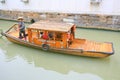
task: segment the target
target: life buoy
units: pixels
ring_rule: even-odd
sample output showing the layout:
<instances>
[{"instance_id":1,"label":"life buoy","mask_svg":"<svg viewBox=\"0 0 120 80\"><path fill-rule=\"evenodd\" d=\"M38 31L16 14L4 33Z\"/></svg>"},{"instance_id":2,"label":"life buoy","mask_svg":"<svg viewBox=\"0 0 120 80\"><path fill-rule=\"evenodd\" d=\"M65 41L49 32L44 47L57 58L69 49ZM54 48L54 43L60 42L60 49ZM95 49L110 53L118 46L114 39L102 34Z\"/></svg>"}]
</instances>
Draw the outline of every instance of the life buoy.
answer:
<instances>
[{"instance_id":1,"label":"life buoy","mask_svg":"<svg viewBox=\"0 0 120 80\"><path fill-rule=\"evenodd\" d=\"M49 50L49 45L45 44L42 44L42 49L46 51Z\"/></svg>"}]
</instances>

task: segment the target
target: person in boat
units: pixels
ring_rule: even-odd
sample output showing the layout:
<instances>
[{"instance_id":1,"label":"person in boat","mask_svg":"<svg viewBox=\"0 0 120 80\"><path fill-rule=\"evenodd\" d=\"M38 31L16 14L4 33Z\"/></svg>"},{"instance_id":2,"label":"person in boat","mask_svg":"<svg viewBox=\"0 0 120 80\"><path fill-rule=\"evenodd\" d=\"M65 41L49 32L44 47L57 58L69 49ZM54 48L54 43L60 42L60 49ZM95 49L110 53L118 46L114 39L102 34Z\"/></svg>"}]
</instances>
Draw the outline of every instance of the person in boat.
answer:
<instances>
[{"instance_id":1,"label":"person in boat","mask_svg":"<svg viewBox=\"0 0 120 80\"><path fill-rule=\"evenodd\" d=\"M43 36L43 32L40 32L40 38L44 37Z\"/></svg>"},{"instance_id":2,"label":"person in boat","mask_svg":"<svg viewBox=\"0 0 120 80\"><path fill-rule=\"evenodd\" d=\"M19 34L19 38L22 39L24 37L26 41L25 27L25 25L23 21L23 17L18 17L18 22ZM23 33L23 37L22 35Z\"/></svg>"},{"instance_id":3,"label":"person in boat","mask_svg":"<svg viewBox=\"0 0 120 80\"><path fill-rule=\"evenodd\" d=\"M52 40L53 40L53 34L54 33L50 32L48 34L49 39Z\"/></svg>"},{"instance_id":4,"label":"person in boat","mask_svg":"<svg viewBox=\"0 0 120 80\"><path fill-rule=\"evenodd\" d=\"M43 39L48 40L48 33L45 31L42 36Z\"/></svg>"},{"instance_id":5,"label":"person in boat","mask_svg":"<svg viewBox=\"0 0 120 80\"><path fill-rule=\"evenodd\" d=\"M30 23L31 21L31 24L36 22L35 21L34 19L31 19Z\"/></svg>"}]
</instances>

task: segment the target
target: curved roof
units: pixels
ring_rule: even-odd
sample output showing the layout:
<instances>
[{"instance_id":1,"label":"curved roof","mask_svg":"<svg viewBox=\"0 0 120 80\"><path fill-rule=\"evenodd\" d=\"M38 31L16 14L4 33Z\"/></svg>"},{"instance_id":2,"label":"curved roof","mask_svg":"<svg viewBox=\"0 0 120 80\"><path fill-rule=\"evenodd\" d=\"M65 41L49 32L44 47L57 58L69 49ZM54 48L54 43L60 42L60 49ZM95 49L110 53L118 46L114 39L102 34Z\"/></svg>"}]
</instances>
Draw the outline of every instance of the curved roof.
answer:
<instances>
[{"instance_id":1,"label":"curved roof","mask_svg":"<svg viewBox=\"0 0 120 80\"><path fill-rule=\"evenodd\" d=\"M29 26L28 25L28 29L38 29L43 30L54 31L67 32L71 29L71 26L72 28L74 24L70 23L59 22L51 21L41 21L34 23Z\"/></svg>"}]
</instances>

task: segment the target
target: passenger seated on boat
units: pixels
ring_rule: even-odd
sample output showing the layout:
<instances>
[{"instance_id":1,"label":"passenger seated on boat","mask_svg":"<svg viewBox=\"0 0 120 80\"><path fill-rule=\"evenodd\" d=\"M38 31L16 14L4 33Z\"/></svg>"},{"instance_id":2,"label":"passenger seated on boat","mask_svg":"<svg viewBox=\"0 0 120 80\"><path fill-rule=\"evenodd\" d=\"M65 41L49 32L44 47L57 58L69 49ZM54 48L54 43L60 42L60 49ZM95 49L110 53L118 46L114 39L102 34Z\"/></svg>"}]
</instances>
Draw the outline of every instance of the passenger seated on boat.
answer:
<instances>
[{"instance_id":1,"label":"passenger seated on boat","mask_svg":"<svg viewBox=\"0 0 120 80\"><path fill-rule=\"evenodd\" d=\"M62 34L61 33L57 33L55 37L55 40L60 41L61 41L62 37Z\"/></svg>"},{"instance_id":2,"label":"passenger seated on boat","mask_svg":"<svg viewBox=\"0 0 120 80\"><path fill-rule=\"evenodd\" d=\"M43 39L48 40L48 36L47 32L44 32L43 36L42 37Z\"/></svg>"},{"instance_id":3,"label":"passenger seated on boat","mask_svg":"<svg viewBox=\"0 0 120 80\"><path fill-rule=\"evenodd\" d=\"M71 31L68 31L67 36L68 47L72 42L71 41Z\"/></svg>"},{"instance_id":4,"label":"passenger seated on boat","mask_svg":"<svg viewBox=\"0 0 120 80\"><path fill-rule=\"evenodd\" d=\"M48 34L50 40L54 39L53 38L53 34L54 33L50 32Z\"/></svg>"},{"instance_id":5,"label":"passenger seated on boat","mask_svg":"<svg viewBox=\"0 0 120 80\"><path fill-rule=\"evenodd\" d=\"M43 32L40 32L40 38L44 37L43 36Z\"/></svg>"},{"instance_id":6,"label":"passenger seated on boat","mask_svg":"<svg viewBox=\"0 0 120 80\"><path fill-rule=\"evenodd\" d=\"M32 18L30 22L32 23L35 23L35 20L33 19Z\"/></svg>"},{"instance_id":7,"label":"passenger seated on boat","mask_svg":"<svg viewBox=\"0 0 120 80\"><path fill-rule=\"evenodd\" d=\"M71 31L68 31L67 36L67 41L71 40L70 39L70 35L71 37L70 32Z\"/></svg>"}]
</instances>

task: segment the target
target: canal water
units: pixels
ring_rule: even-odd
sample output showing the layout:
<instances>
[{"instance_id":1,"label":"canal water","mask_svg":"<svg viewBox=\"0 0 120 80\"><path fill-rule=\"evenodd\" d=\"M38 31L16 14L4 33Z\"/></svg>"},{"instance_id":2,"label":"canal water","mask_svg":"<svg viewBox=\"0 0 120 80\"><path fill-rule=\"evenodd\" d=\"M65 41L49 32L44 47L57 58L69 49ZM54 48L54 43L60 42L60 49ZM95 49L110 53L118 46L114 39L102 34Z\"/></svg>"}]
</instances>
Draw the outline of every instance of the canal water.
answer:
<instances>
[{"instance_id":1,"label":"canal water","mask_svg":"<svg viewBox=\"0 0 120 80\"><path fill-rule=\"evenodd\" d=\"M120 32L107 31L101 30L85 29L77 28L76 33L76 37L83 38L100 42L112 42L114 46L115 54L109 57L105 58L94 58L84 57L78 56L68 55L57 53L47 52L36 49L31 48L23 46L9 42L5 37L0 38L0 80L120 80L120 36ZM6 30L16 22L0 20L0 28L4 30L5 31ZM30 25L26 23L26 26Z\"/></svg>"}]
</instances>

